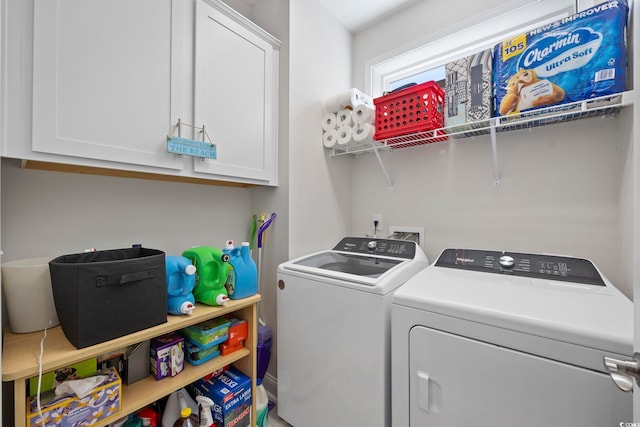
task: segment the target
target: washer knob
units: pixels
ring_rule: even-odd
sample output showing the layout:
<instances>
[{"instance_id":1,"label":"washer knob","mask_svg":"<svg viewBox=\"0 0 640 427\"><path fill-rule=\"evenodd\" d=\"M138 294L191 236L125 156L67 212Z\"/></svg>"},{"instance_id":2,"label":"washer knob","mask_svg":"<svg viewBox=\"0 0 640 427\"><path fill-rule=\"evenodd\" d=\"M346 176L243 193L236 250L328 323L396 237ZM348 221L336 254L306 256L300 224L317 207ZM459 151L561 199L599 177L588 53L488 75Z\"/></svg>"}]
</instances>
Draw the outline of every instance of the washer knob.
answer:
<instances>
[{"instance_id":1,"label":"washer knob","mask_svg":"<svg viewBox=\"0 0 640 427\"><path fill-rule=\"evenodd\" d=\"M508 255L504 255L499 258L499 264L504 268L511 268L513 267L515 262L514 258Z\"/></svg>"},{"instance_id":2,"label":"washer knob","mask_svg":"<svg viewBox=\"0 0 640 427\"><path fill-rule=\"evenodd\" d=\"M371 241L369 241L367 245L369 249L374 250L377 246L377 242L373 240Z\"/></svg>"}]
</instances>

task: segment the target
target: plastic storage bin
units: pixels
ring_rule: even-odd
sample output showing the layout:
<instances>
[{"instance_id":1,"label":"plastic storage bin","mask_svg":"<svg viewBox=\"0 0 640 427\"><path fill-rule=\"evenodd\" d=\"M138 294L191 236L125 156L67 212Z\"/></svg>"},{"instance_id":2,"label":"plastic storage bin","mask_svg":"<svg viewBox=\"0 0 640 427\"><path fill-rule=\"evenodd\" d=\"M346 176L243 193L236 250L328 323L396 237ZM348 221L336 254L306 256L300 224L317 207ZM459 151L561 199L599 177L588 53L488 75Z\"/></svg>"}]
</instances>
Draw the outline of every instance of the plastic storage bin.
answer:
<instances>
[{"instance_id":1,"label":"plastic storage bin","mask_svg":"<svg viewBox=\"0 0 640 427\"><path fill-rule=\"evenodd\" d=\"M215 318L181 329L179 333L198 346L202 349L211 347L227 340L230 321L229 319L223 318Z\"/></svg>"},{"instance_id":2,"label":"plastic storage bin","mask_svg":"<svg viewBox=\"0 0 640 427\"><path fill-rule=\"evenodd\" d=\"M380 140L413 133L443 128L444 124L444 91L435 81L429 81L374 99L376 115L374 140Z\"/></svg>"},{"instance_id":3,"label":"plastic storage bin","mask_svg":"<svg viewBox=\"0 0 640 427\"><path fill-rule=\"evenodd\" d=\"M54 257L45 258L33 258L13 261L2 264L1 268L2 274L2 286L7 308L10 328L13 333L27 333L42 330L48 327L58 326L59 322L53 298L48 262Z\"/></svg>"},{"instance_id":4,"label":"plastic storage bin","mask_svg":"<svg viewBox=\"0 0 640 427\"><path fill-rule=\"evenodd\" d=\"M167 322L167 299L165 261L165 253L159 250L144 248L127 248L66 255L54 259L49 264L53 293L57 314L65 336L77 349L103 342L163 323Z\"/></svg>"}]
</instances>

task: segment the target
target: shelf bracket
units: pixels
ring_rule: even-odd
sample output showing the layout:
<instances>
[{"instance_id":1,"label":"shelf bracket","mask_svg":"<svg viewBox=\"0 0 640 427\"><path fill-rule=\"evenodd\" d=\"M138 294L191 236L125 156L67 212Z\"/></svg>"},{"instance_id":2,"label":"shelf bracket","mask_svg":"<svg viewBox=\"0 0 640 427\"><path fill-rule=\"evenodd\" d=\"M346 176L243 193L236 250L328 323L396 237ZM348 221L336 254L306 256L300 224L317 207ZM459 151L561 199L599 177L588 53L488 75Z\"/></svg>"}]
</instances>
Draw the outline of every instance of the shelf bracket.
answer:
<instances>
[{"instance_id":1,"label":"shelf bracket","mask_svg":"<svg viewBox=\"0 0 640 427\"><path fill-rule=\"evenodd\" d=\"M387 182L388 186L390 190L393 190L393 184L391 179L386 169L379 153L378 147L374 145L373 141L372 143L372 147L377 159L380 166Z\"/></svg>"},{"instance_id":2,"label":"shelf bracket","mask_svg":"<svg viewBox=\"0 0 640 427\"><path fill-rule=\"evenodd\" d=\"M490 129L491 142L492 148L493 162L494 184L495 188L500 186L500 177L498 160L497 147L496 127L496 123L495 119L491 120Z\"/></svg>"}]
</instances>

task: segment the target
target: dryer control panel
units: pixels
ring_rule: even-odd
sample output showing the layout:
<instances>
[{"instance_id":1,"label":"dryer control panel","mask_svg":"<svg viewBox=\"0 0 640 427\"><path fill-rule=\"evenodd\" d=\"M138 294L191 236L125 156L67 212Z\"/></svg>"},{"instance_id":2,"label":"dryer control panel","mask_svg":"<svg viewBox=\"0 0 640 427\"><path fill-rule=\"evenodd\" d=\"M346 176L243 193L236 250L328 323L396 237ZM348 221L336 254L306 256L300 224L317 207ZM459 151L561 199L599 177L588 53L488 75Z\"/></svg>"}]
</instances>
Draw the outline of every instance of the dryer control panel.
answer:
<instances>
[{"instance_id":1,"label":"dryer control panel","mask_svg":"<svg viewBox=\"0 0 640 427\"><path fill-rule=\"evenodd\" d=\"M519 276L578 283L601 286L605 286L605 282L591 261L585 259L561 256L497 251L462 249L445 249L436 262L436 266Z\"/></svg>"},{"instance_id":2,"label":"dryer control panel","mask_svg":"<svg viewBox=\"0 0 640 427\"><path fill-rule=\"evenodd\" d=\"M412 241L408 241L389 239L366 238L356 237L344 237L332 250L339 251L363 254L379 255L399 258L414 259L416 252L416 244Z\"/></svg>"}]
</instances>

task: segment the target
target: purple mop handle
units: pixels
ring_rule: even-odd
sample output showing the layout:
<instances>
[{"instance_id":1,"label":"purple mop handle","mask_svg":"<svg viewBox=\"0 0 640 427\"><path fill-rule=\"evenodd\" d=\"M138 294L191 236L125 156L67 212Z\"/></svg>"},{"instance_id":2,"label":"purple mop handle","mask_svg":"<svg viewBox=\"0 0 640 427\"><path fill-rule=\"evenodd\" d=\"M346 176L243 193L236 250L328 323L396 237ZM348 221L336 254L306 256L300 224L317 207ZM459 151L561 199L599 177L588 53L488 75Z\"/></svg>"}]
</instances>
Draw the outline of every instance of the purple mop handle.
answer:
<instances>
[{"instance_id":1,"label":"purple mop handle","mask_svg":"<svg viewBox=\"0 0 640 427\"><path fill-rule=\"evenodd\" d=\"M257 243L258 248L262 248L262 236L264 231L269 227L271 223L276 217L276 213L272 213L269 219L268 219L259 227L258 236L258 245Z\"/></svg>"}]
</instances>

